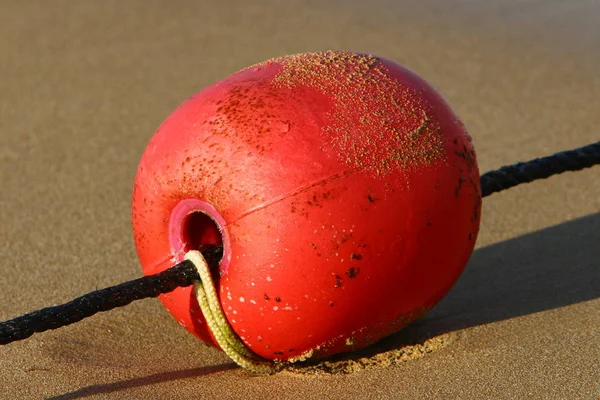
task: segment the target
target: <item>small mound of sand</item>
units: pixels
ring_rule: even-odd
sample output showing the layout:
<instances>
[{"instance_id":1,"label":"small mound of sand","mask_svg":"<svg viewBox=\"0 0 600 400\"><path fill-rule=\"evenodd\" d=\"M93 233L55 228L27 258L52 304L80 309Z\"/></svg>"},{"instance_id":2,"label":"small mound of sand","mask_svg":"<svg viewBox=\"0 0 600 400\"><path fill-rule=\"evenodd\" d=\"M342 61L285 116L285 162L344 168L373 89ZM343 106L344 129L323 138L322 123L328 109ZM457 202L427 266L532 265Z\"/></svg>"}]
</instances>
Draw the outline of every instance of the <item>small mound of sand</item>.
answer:
<instances>
[{"instance_id":1,"label":"small mound of sand","mask_svg":"<svg viewBox=\"0 0 600 400\"><path fill-rule=\"evenodd\" d=\"M396 348L389 348L390 343L376 344L369 348L353 353L339 356L319 362L302 362L289 365L282 369L281 373L286 373L296 375L348 374L370 369L386 367L400 364L400 363L421 358L427 354L445 347L456 340L458 336L456 333L447 333L425 339L419 340L409 344L402 344Z\"/></svg>"}]
</instances>

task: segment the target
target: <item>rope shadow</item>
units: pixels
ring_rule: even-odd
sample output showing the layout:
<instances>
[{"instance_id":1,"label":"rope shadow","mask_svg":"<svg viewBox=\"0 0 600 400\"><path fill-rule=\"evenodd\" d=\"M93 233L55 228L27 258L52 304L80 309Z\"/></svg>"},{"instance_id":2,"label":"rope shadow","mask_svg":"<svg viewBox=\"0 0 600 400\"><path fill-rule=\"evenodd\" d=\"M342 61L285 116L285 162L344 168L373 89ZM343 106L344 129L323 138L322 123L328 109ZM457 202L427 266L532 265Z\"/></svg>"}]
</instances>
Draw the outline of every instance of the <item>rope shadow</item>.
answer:
<instances>
[{"instance_id":1,"label":"rope shadow","mask_svg":"<svg viewBox=\"0 0 600 400\"><path fill-rule=\"evenodd\" d=\"M144 386L148 386L171 381L194 378L215 373L237 368L238 367L233 363L219 365L172 371L164 372L136 378L109 383L92 385L64 394L48 398L46 400L72 400L85 398L91 396L116 392Z\"/></svg>"}]
</instances>

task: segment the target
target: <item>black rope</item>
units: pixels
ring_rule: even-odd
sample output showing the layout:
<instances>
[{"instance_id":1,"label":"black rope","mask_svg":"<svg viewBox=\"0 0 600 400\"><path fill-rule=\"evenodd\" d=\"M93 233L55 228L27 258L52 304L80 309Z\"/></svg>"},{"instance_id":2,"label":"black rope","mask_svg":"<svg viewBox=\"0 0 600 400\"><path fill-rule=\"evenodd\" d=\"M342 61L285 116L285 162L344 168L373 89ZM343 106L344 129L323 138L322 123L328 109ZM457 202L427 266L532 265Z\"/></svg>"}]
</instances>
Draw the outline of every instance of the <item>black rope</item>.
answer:
<instances>
[{"instance_id":1,"label":"black rope","mask_svg":"<svg viewBox=\"0 0 600 400\"><path fill-rule=\"evenodd\" d=\"M27 338L34 334L62 327L74 323L98 313L127 305L132 302L140 299L156 297L161 294L170 292L179 287L187 287L200 278L194 265L186 260L162 272L125 282L118 285L91 292L62 305L48 307L26 314L5 322L0 323L0 345L6 344ZM217 265L222 255L222 247L213 247L202 252L212 270Z\"/></svg>"},{"instance_id":2,"label":"black rope","mask_svg":"<svg viewBox=\"0 0 600 400\"><path fill-rule=\"evenodd\" d=\"M6 344L27 338L34 334L72 324L97 313L124 306L136 300L153 297L170 292L179 287L185 287L200 279L192 262L184 261L166 270L154 275L146 276L111 287L89 293L62 305L49 307L0 323L0 345ZM570 171L577 171L600 164L600 142L576 149L562 152L549 156L519 163L488 172L481 176L482 197L525 183ZM222 256L222 247L200 248L211 269L215 269Z\"/></svg>"},{"instance_id":3,"label":"black rope","mask_svg":"<svg viewBox=\"0 0 600 400\"><path fill-rule=\"evenodd\" d=\"M481 176L481 184L482 196L485 197L497 192L505 190L524 183L528 183L535 180L544 179L554 175L569 171L576 171L591 167L600 163L600 141L595 143L575 149L557 153L543 158L538 158L525 162L520 162L513 165L501 167L500 169L488 172Z\"/></svg>"}]
</instances>

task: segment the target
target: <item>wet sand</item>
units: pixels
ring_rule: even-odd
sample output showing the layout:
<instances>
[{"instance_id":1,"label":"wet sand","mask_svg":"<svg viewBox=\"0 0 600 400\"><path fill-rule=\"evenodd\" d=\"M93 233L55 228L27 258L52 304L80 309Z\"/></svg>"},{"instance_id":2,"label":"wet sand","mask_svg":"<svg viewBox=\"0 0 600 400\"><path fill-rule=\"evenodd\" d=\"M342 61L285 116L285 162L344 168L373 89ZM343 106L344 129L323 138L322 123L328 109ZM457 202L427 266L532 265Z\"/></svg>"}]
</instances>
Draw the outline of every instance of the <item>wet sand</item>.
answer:
<instances>
[{"instance_id":1,"label":"wet sand","mask_svg":"<svg viewBox=\"0 0 600 400\"><path fill-rule=\"evenodd\" d=\"M279 55L327 49L348 49L375 53L408 66L436 86L455 108L473 137L481 171L597 141L600 134L600 26L600 3L593 1L405 1L377 0L370 3L331 1L178 2L148 1L57 1L5 1L0 4L0 236L0 319L4 320L52 304L58 304L95 289L140 276L130 228L130 201L134 175L141 154L157 126L180 102L203 87L246 66ZM234 367L224 355L199 343L171 318L157 300L147 300L0 348L0 399L294 398L367 399L385 398L538 399L591 399L600 396L600 174L599 167L538 182L485 198L478 246L463 276L446 298L425 318L364 352L319 366L263 378Z\"/></svg>"}]
</instances>

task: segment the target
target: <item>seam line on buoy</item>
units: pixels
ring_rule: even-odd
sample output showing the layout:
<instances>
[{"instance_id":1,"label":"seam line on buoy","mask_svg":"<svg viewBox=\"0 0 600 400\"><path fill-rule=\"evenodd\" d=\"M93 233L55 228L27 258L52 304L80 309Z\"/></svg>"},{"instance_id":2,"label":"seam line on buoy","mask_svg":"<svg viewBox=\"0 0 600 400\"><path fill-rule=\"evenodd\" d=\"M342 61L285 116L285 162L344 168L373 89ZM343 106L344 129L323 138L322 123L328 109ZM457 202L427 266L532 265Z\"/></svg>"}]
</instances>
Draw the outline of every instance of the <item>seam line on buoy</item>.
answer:
<instances>
[{"instance_id":1,"label":"seam line on buoy","mask_svg":"<svg viewBox=\"0 0 600 400\"><path fill-rule=\"evenodd\" d=\"M363 171L365 168L353 168L343 172L330 175L330 176L323 178L297 189L279 196L267 202L258 205L244 212L231 221L226 224L227 226L233 224L246 217L254 213L288 198L308 191L326 183L337 180L341 178L353 175L355 173Z\"/></svg>"}]
</instances>

